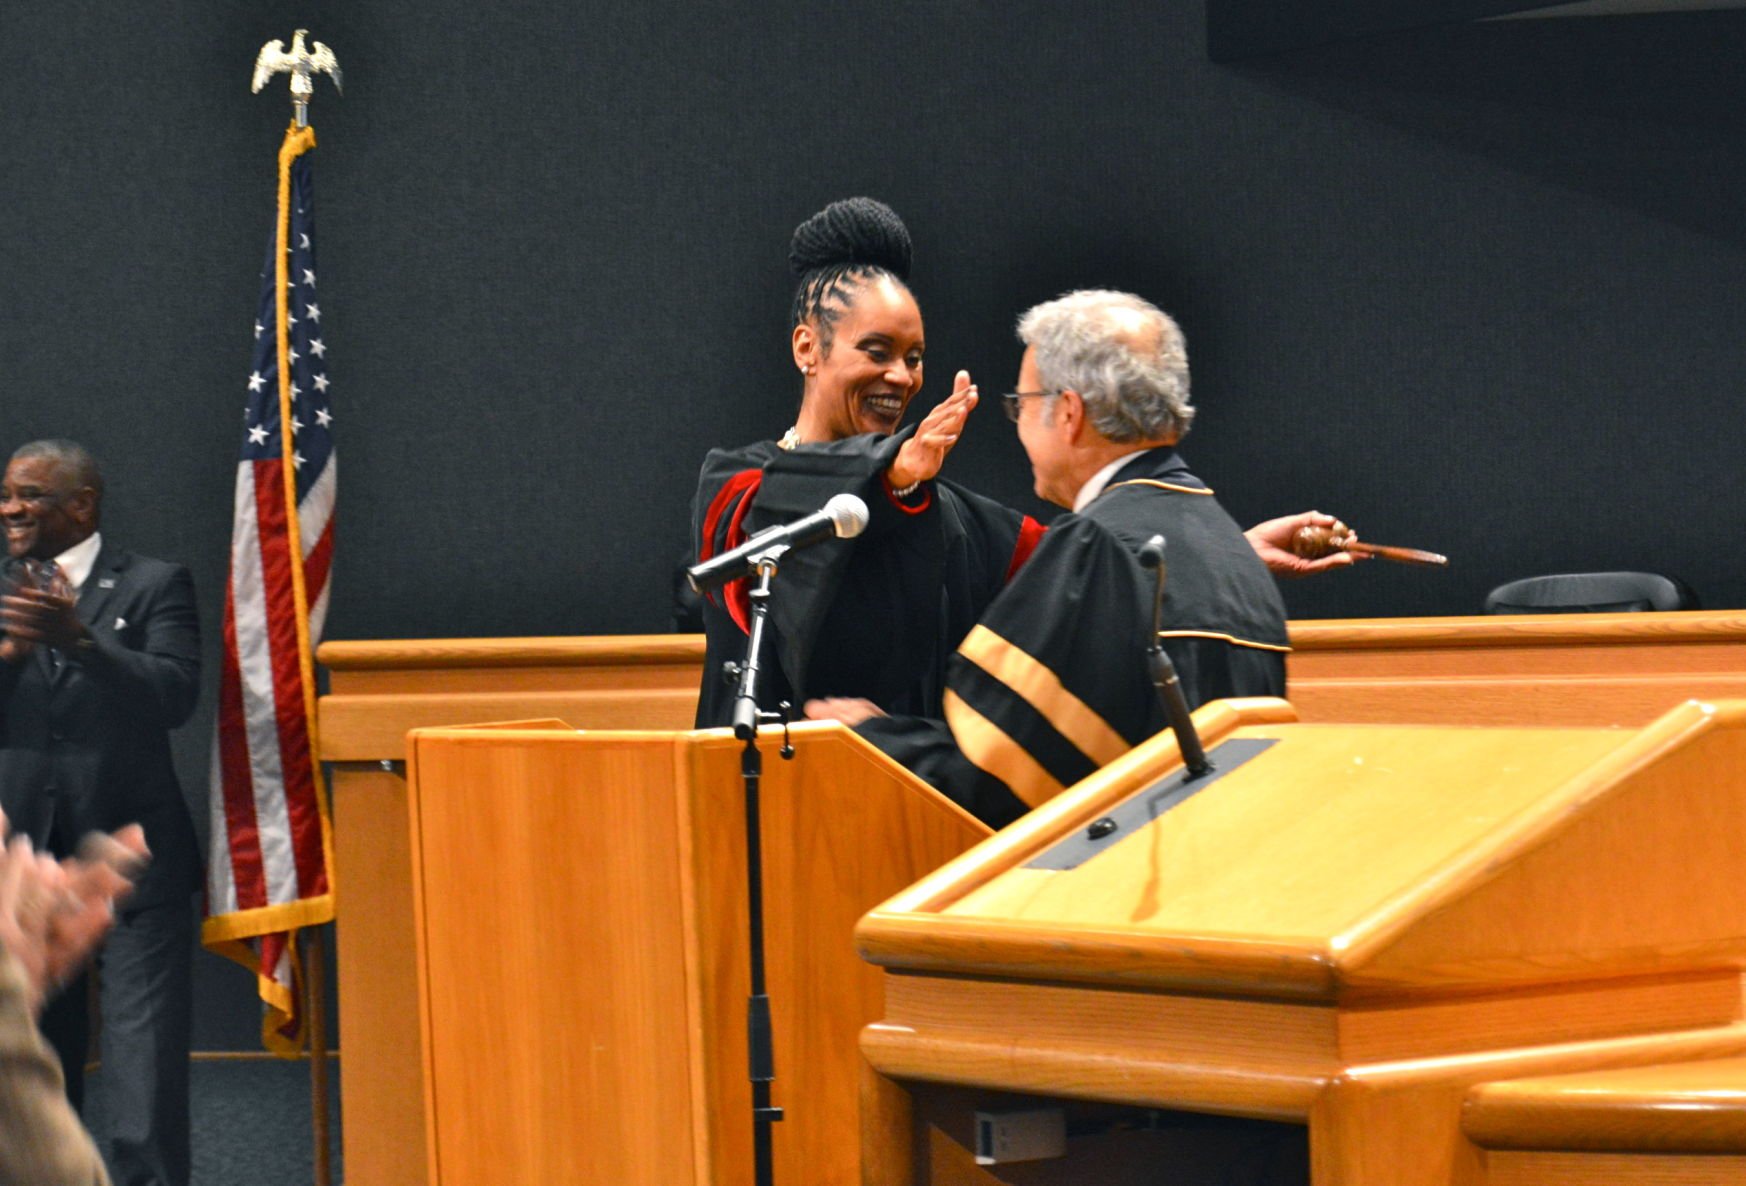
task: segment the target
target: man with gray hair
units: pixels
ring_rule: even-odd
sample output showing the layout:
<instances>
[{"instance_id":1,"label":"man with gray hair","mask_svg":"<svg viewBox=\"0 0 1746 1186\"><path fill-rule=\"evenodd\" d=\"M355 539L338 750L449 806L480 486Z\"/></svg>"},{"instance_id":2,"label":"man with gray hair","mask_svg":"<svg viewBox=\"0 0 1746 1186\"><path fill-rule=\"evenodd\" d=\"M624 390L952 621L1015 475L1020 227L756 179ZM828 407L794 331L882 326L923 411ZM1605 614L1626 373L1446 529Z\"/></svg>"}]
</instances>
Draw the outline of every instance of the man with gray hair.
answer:
<instances>
[{"instance_id":1,"label":"man with gray hair","mask_svg":"<svg viewBox=\"0 0 1746 1186\"><path fill-rule=\"evenodd\" d=\"M1150 581L1136 555L1154 534L1167 538L1168 573L1162 642L1174 662L1190 707L1220 697L1284 694L1287 641L1284 605L1258 550L1175 450L1194 418L1184 337L1171 317L1136 295L1109 291L1080 291L1035 307L1019 318L1018 333L1025 346L1017 390L1003 399L1031 463L1037 495L1076 513L1055 521L1031 559L990 606L950 661L944 721L886 716L868 701L810 701L807 715L845 722L987 822L999 826L1094 771L1166 724L1142 657L1151 630Z\"/></svg>"}]
</instances>

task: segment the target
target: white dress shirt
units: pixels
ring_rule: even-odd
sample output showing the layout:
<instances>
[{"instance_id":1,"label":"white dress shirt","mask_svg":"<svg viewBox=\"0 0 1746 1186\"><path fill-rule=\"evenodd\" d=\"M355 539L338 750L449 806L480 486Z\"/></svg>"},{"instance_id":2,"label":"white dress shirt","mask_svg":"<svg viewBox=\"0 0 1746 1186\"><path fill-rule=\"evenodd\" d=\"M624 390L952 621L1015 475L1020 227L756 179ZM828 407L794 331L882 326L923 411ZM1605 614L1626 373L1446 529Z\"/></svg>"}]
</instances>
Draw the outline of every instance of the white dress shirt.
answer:
<instances>
[{"instance_id":1,"label":"white dress shirt","mask_svg":"<svg viewBox=\"0 0 1746 1186\"><path fill-rule=\"evenodd\" d=\"M101 549L101 532L94 532L90 537L55 557L55 562L61 570L76 595L81 591L93 568Z\"/></svg>"}]
</instances>

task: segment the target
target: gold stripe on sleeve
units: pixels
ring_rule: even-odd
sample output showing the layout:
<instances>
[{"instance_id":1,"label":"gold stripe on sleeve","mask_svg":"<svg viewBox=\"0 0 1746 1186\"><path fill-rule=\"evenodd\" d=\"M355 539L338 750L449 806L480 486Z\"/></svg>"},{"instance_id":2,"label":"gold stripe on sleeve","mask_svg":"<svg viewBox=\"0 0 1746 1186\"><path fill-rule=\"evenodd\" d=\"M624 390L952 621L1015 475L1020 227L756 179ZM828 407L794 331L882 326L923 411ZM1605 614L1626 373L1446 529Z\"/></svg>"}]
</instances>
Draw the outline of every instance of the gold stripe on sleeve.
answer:
<instances>
[{"instance_id":1,"label":"gold stripe on sleeve","mask_svg":"<svg viewBox=\"0 0 1746 1186\"><path fill-rule=\"evenodd\" d=\"M958 648L960 653L1023 699L1097 766L1103 766L1129 750L1132 746L1092 708L1067 689L1049 667L985 626L977 625Z\"/></svg>"},{"instance_id":2,"label":"gold stripe on sleeve","mask_svg":"<svg viewBox=\"0 0 1746 1186\"><path fill-rule=\"evenodd\" d=\"M1064 787L1035 758L1003 730L967 704L954 692L948 689L944 698L945 717L956 742L966 758L979 768L1003 783L1027 806L1034 808L1062 791Z\"/></svg>"}]
</instances>

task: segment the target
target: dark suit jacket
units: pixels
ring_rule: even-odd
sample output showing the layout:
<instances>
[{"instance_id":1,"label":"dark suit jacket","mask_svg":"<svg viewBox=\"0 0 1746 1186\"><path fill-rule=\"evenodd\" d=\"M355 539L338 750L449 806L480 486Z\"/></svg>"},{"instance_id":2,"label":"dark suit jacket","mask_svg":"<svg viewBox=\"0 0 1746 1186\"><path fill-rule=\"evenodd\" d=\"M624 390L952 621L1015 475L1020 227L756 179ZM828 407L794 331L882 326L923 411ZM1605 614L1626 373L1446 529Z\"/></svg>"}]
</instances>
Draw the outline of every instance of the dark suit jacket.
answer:
<instances>
[{"instance_id":1,"label":"dark suit jacket","mask_svg":"<svg viewBox=\"0 0 1746 1186\"><path fill-rule=\"evenodd\" d=\"M56 672L41 647L17 664L0 663L0 801L15 833L28 834L40 848L61 849L91 830L110 831L131 822L142 823L154 859L126 906L135 909L192 893L200 884L200 862L190 817L173 768L167 733L190 716L198 694L200 655L196 605L191 578L183 567L129 553L106 542L80 594L77 610L96 643L92 650L70 653Z\"/></svg>"}]
</instances>

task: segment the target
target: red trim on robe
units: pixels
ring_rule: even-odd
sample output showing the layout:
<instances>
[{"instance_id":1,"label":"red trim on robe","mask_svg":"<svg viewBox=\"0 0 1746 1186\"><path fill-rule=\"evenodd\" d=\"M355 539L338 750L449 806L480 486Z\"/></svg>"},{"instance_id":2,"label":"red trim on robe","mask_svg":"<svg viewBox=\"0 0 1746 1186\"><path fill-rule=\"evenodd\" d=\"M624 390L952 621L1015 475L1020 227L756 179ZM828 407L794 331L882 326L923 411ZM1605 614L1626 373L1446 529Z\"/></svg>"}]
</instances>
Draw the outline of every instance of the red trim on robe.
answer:
<instances>
[{"instance_id":1,"label":"red trim on robe","mask_svg":"<svg viewBox=\"0 0 1746 1186\"><path fill-rule=\"evenodd\" d=\"M933 501L931 488L924 484L918 490L912 491L908 497L912 498L920 496L921 502L914 504L906 503L897 495L888 474L881 477L881 485L889 501L901 512L912 515L920 514L927 510Z\"/></svg>"},{"instance_id":2,"label":"red trim on robe","mask_svg":"<svg viewBox=\"0 0 1746 1186\"><path fill-rule=\"evenodd\" d=\"M1047 529L1045 525L1026 514L1021 525L1015 547L1004 580L1009 582L1028 560L1040 542Z\"/></svg>"},{"instance_id":3,"label":"red trim on robe","mask_svg":"<svg viewBox=\"0 0 1746 1186\"><path fill-rule=\"evenodd\" d=\"M705 516L699 550L699 563L706 562L718 553L714 543L718 524L723 513L737 496L743 495L728 517L722 551L730 551L748 538L743 528L743 520L761 484L762 470L751 469L740 472L728 480L712 501ZM719 602L742 631L749 632L750 614L749 593L746 578L739 578L721 587ZM707 595L714 598L715 592Z\"/></svg>"}]
</instances>

